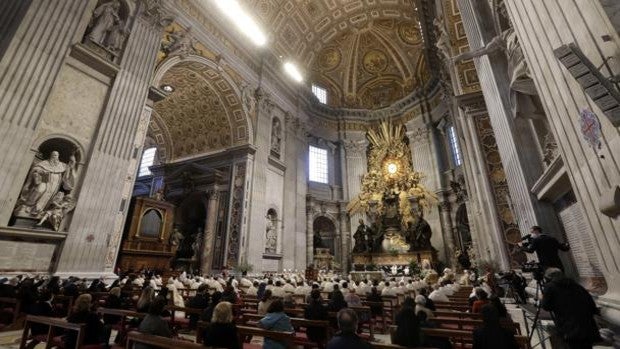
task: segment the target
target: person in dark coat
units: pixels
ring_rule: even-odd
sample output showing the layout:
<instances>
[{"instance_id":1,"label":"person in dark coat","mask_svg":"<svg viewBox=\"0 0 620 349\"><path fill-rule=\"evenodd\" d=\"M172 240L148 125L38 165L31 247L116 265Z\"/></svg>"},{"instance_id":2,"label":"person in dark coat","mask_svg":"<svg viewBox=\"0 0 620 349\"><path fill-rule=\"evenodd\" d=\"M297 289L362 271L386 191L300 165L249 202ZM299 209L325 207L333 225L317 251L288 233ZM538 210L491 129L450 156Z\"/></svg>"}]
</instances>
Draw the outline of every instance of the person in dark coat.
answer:
<instances>
[{"instance_id":1,"label":"person in dark coat","mask_svg":"<svg viewBox=\"0 0 620 349\"><path fill-rule=\"evenodd\" d=\"M371 290L370 294L367 296L366 300L369 302L378 303L382 303L380 304L374 304L370 306L371 312L373 317L376 316L382 316L383 314L383 304L382 306L383 301L381 295L376 287L372 287Z\"/></svg>"},{"instance_id":2,"label":"person in dark coat","mask_svg":"<svg viewBox=\"0 0 620 349\"><path fill-rule=\"evenodd\" d=\"M123 309L124 305L121 296L121 289L118 287L113 287L109 292L109 294L105 302L105 307L109 309ZM103 315L104 325L114 325L121 321L121 317L116 315L105 314Z\"/></svg>"},{"instance_id":3,"label":"person in dark coat","mask_svg":"<svg viewBox=\"0 0 620 349\"><path fill-rule=\"evenodd\" d=\"M559 242L558 240L551 236L543 233L541 228L537 226L533 226L531 229L530 240L529 244L523 246L523 251L530 253L536 253L540 264L542 265L544 269L551 268L557 268L564 271L563 265L558 255L558 251L568 251L570 248L568 244Z\"/></svg>"},{"instance_id":4,"label":"person in dark coat","mask_svg":"<svg viewBox=\"0 0 620 349\"><path fill-rule=\"evenodd\" d=\"M167 303L164 299L159 298L154 300L149 309L148 313L141 322L137 330L141 333L159 336L163 337L172 338L173 334L169 327L168 322L163 319L161 315L162 314ZM155 347L139 343L135 343L134 349L150 349Z\"/></svg>"},{"instance_id":5,"label":"person in dark coat","mask_svg":"<svg viewBox=\"0 0 620 349\"><path fill-rule=\"evenodd\" d=\"M218 291L215 291L211 297L211 303L205 310L201 316L201 320L203 321L210 322L213 315L214 309L221 300L222 296L222 293Z\"/></svg>"},{"instance_id":6,"label":"person in dark coat","mask_svg":"<svg viewBox=\"0 0 620 349\"><path fill-rule=\"evenodd\" d=\"M207 293L208 289L208 285L202 283L199 287L195 296L190 299L187 304L187 308L199 309L203 311L208 307L209 303L209 294ZM190 328L195 328L200 317L198 314L189 314L189 324Z\"/></svg>"},{"instance_id":7,"label":"person in dark coat","mask_svg":"<svg viewBox=\"0 0 620 349\"><path fill-rule=\"evenodd\" d=\"M236 326L233 322L232 305L230 302L222 301L214 308L213 316L209 325L205 330L203 334L203 345L211 347L218 348L237 349L241 349Z\"/></svg>"},{"instance_id":8,"label":"person in dark coat","mask_svg":"<svg viewBox=\"0 0 620 349\"><path fill-rule=\"evenodd\" d=\"M473 344L472 349L495 349L499 348L506 349L519 349L513 333L509 330L504 328L500 325L500 317L496 307L491 304L487 304L482 307L481 311L483 323L483 326L474 330L473 335Z\"/></svg>"},{"instance_id":9,"label":"person in dark coat","mask_svg":"<svg viewBox=\"0 0 620 349\"><path fill-rule=\"evenodd\" d=\"M103 324L96 313L91 310L92 296L89 294L83 294L77 297L72 313L67 318L67 322L72 323L85 324L83 342L82 344L86 345L106 343L107 339L109 339L109 333L105 333ZM65 337L65 348L74 348L77 338L77 331L68 331Z\"/></svg>"},{"instance_id":10,"label":"person in dark coat","mask_svg":"<svg viewBox=\"0 0 620 349\"><path fill-rule=\"evenodd\" d=\"M326 349L371 349L372 347L369 343L365 341L356 334L356 331L358 327L358 318L356 312L350 309L346 308L338 312L337 317L338 325L340 330L328 343Z\"/></svg>"},{"instance_id":11,"label":"person in dark coat","mask_svg":"<svg viewBox=\"0 0 620 349\"><path fill-rule=\"evenodd\" d=\"M419 320L415 313L415 305L413 299L410 297L406 297L402 305L401 309L396 316L395 323L397 327L393 340L393 344L409 347L416 347L420 345L420 325Z\"/></svg>"},{"instance_id":12,"label":"person in dark coat","mask_svg":"<svg viewBox=\"0 0 620 349\"><path fill-rule=\"evenodd\" d=\"M542 308L553 313L556 327L566 343L568 348L575 349L592 348L593 343L601 340L598 328L594 318L599 312L594 301L588 291L573 280L563 275L562 271L556 268L549 268L545 273L545 277L548 281L543 290Z\"/></svg>"},{"instance_id":13,"label":"person in dark coat","mask_svg":"<svg viewBox=\"0 0 620 349\"><path fill-rule=\"evenodd\" d=\"M344 299L343 293L338 290L339 291L334 291L331 295L332 297L329 302L328 305L328 310L332 312L337 312L344 308L348 308L348 304Z\"/></svg>"},{"instance_id":14,"label":"person in dark coat","mask_svg":"<svg viewBox=\"0 0 620 349\"><path fill-rule=\"evenodd\" d=\"M311 301L306 307L304 311L304 318L310 320L328 320L328 312L326 307L322 303L321 293L318 289L314 289L316 290L311 291ZM308 338L311 342L320 343L325 343L327 334L324 328L308 327L306 332Z\"/></svg>"}]
</instances>

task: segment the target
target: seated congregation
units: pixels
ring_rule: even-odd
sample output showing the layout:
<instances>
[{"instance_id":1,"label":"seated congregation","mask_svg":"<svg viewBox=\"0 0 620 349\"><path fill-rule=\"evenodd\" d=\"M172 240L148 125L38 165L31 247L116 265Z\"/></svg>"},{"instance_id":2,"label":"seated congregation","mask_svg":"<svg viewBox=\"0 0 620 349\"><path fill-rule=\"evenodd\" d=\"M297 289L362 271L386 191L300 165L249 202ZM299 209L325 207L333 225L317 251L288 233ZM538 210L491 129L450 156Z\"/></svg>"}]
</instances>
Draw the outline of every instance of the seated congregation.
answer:
<instances>
[{"instance_id":1,"label":"seated congregation","mask_svg":"<svg viewBox=\"0 0 620 349\"><path fill-rule=\"evenodd\" d=\"M165 284L160 276L149 273L131 274L106 285L102 280L87 281L72 277L66 280L22 277L1 280L0 293L1 300L14 299L17 306L12 308L7 303L2 306L3 312L19 312L15 321L7 327L14 330L24 326L20 348L34 348L42 342L48 347L93 349L114 347L151 348L194 348L205 347L234 349L249 348L277 349L302 347L335 349L374 348L529 348L527 337L521 336L520 327L511 320L503 304L484 280L473 289L466 277L454 283L454 274L447 270L432 286L426 279L409 278L353 281L352 277L323 276L317 281L306 280L303 274L290 273L236 278L223 275L208 277L181 275L169 278Z\"/></svg>"}]
</instances>

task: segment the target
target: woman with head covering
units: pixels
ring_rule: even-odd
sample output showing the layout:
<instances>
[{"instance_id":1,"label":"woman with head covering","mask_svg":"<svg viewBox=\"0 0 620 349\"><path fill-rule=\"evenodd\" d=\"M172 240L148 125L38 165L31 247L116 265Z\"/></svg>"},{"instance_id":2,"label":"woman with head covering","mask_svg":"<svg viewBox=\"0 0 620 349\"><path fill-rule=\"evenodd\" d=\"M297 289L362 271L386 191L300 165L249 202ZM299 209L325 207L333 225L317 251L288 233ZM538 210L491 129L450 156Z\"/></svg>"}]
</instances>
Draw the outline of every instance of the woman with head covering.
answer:
<instances>
[{"instance_id":1,"label":"woman with head covering","mask_svg":"<svg viewBox=\"0 0 620 349\"><path fill-rule=\"evenodd\" d=\"M202 322L203 321L207 321L207 322L211 321L214 311L215 307L221 302L222 298L222 293L218 291L216 291L212 294L211 299L211 304L206 308L201 317Z\"/></svg>"},{"instance_id":2,"label":"woman with head covering","mask_svg":"<svg viewBox=\"0 0 620 349\"><path fill-rule=\"evenodd\" d=\"M136 308L137 312L141 312L143 313L147 312L151 304L155 298L155 293L154 289L150 287L147 287L143 289L141 294L137 302Z\"/></svg>"}]
</instances>

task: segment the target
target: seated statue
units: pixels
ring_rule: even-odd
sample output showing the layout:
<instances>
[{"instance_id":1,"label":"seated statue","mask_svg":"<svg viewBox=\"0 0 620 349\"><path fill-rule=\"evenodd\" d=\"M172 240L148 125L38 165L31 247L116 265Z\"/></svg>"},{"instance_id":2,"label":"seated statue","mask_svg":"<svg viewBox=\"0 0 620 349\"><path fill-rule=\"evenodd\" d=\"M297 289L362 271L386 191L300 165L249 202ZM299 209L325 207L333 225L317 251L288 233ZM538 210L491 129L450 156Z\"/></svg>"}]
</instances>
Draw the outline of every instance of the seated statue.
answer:
<instances>
[{"instance_id":1,"label":"seated statue","mask_svg":"<svg viewBox=\"0 0 620 349\"><path fill-rule=\"evenodd\" d=\"M359 253L366 252L367 248L367 244L366 240L368 227L365 225L363 219L360 219L359 222L360 223L356 231L353 236L355 240L355 244L353 250L354 253Z\"/></svg>"},{"instance_id":2,"label":"seated statue","mask_svg":"<svg viewBox=\"0 0 620 349\"><path fill-rule=\"evenodd\" d=\"M423 217L422 212L415 222L409 222L407 232L407 240L411 246L411 251L416 250L428 250L432 248L431 241L432 231L430 226L427 221Z\"/></svg>"}]
</instances>

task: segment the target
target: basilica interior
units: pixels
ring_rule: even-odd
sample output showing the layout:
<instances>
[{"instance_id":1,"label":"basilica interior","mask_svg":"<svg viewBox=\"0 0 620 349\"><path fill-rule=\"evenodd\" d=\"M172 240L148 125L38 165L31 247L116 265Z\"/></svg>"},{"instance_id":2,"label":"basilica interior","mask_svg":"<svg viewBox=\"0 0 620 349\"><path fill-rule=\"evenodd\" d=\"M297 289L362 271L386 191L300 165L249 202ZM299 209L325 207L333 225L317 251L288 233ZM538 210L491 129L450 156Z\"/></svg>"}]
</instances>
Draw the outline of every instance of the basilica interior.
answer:
<instances>
[{"instance_id":1,"label":"basilica interior","mask_svg":"<svg viewBox=\"0 0 620 349\"><path fill-rule=\"evenodd\" d=\"M391 275L412 279L414 271L451 269L457 275L474 270L501 272L518 269L539 259L522 248L533 225L571 248L558 253L565 273L589 291L610 327L620 325L620 3L612 0L0 0L0 275L10 279L18 275L111 280L128 273L153 272L159 275L306 275Z\"/></svg>"}]
</instances>

